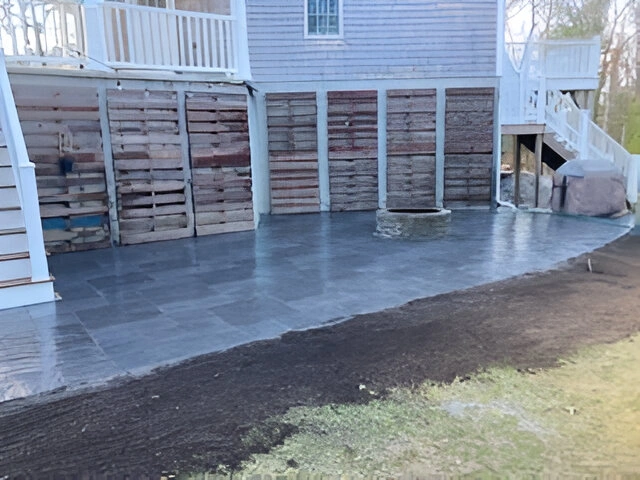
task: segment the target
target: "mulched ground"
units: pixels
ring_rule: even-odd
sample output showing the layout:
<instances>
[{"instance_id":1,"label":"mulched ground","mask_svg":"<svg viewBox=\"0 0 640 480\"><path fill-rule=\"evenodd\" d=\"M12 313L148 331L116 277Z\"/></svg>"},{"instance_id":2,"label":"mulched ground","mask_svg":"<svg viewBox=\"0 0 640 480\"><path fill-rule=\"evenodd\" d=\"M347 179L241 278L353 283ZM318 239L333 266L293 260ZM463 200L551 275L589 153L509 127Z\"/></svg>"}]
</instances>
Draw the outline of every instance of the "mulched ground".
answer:
<instances>
[{"instance_id":1,"label":"mulched ground","mask_svg":"<svg viewBox=\"0 0 640 480\"><path fill-rule=\"evenodd\" d=\"M640 330L640 237L627 236L592 254L579 257L560 269L416 301L395 309L359 316L348 322L318 330L290 333L277 340L258 342L222 353L203 356L139 379L113 383L101 389L76 394L58 393L0 404L0 475L54 478L49 474L112 473L117 478L127 472L133 479L144 474L153 477L164 471L205 471L222 465L232 468L253 452L266 451L296 430L294 426L268 422L269 417L293 406L366 401L372 397L359 389L360 383L379 393L396 386L410 386L427 380L447 382L490 365L502 364L523 368L552 367L560 357L584 345L616 341ZM254 427L250 442L242 439Z\"/></svg>"}]
</instances>

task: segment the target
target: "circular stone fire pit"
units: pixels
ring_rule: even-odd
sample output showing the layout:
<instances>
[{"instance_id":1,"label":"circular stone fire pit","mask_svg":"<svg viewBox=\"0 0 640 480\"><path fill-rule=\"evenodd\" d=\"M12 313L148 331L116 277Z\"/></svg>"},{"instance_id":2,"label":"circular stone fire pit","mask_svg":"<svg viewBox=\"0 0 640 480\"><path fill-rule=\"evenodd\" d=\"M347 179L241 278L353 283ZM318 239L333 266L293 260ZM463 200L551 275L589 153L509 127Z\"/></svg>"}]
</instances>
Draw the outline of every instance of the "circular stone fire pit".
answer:
<instances>
[{"instance_id":1,"label":"circular stone fire pit","mask_svg":"<svg viewBox=\"0 0 640 480\"><path fill-rule=\"evenodd\" d=\"M443 208L400 208L396 209L379 209L376 214L377 224L376 234L383 237L418 238L432 238L446 234L450 220L451 211Z\"/></svg>"}]
</instances>

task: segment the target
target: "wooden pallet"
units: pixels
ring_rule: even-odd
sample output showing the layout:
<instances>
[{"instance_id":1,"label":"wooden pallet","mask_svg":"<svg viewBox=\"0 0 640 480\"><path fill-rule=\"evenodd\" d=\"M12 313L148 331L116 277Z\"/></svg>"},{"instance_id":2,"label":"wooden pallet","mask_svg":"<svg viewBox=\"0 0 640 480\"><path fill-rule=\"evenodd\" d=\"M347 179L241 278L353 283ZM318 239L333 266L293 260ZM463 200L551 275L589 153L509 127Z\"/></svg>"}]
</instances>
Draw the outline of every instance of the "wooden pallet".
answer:
<instances>
[{"instance_id":1,"label":"wooden pallet","mask_svg":"<svg viewBox=\"0 0 640 480\"><path fill-rule=\"evenodd\" d=\"M115 175L121 244L131 244L188 237L194 234L192 212L188 205L184 169L185 159L183 155L180 132L177 93L172 91L114 90L107 91L107 101Z\"/></svg>"},{"instance_id":2,"label":"wooden pallet","mask_svg":"<svg viewBox=\"0 0 640 480\"><path fill-rule=\"evenodd\" d=\"M288 93L284 94L266 94L271 196L271 210L273 214L315 212L320 211L317 142L317 110L315 93Z\"/></svg>"},{"instance_id":3,"label":"wooden pallet","mask_svg":"<svg viewBox=\"0 0 640 480\"><path fill-rule=\"evenodd\" d=\"M108 201L106 186L98 103L98 93L96 87L32 86L15 84L13 91L30 160L35 163L39 198L46 248L53 253L104 247L109 245Z\"/></svg>"},{"instance_id":4,"label":"wooden pallet","mask_svg":"<svg viewBox=\"0 0 640 480\"><path fill-rule=\"evenodd\" d=\"M486 206L490 204L493 166L493 150L494 90L486 88L478 89L446 89L445 167L444 182L444 198L445 206L453 207L466 206Z\"/></svg>"},{"instance_id":5,"label":"wooden pallet","mask_svg":"<svg viewBox=\"0 0 640 480\"><path fill-rule=\"evenodd\" d=\"M387 208L407 208L430 207L435 205L435 163L436 141L436 91L432 89L421 89L417 90L388 90L387 96Z\"/></svg>"},{"instance_id":6,"label":"wooden pallet","mask_svg":"<svg viewBox=\"0 0 640 480\"><path fill-rule=\"evenodd\" d=\"M192 182L196 231L198 235L249 230L254 228L251 169L251 160L248 125L247 100L245 94L195 94L188 94L186 102L190 151L193 183Z\"/></svg>"},{"instance_id":7,"label":"wooden pallet","mask_svg":"<svg viewBox=\"0 0 640 480\"><path fill-rule=\"evenodd\" d=\"M332 211L375 210L378 206L378 162L377 91L335 91L328 93L328 129L330 202Z\"/></svg>"}]
</instances>

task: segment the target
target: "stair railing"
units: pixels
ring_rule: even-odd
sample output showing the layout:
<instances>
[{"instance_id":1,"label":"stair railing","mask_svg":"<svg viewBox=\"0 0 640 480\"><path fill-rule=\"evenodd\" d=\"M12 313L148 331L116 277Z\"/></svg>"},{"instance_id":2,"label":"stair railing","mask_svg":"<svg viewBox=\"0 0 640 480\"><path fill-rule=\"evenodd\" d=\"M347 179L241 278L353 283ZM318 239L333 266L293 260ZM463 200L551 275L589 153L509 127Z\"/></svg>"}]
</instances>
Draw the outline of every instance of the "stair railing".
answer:
<instances>
[{"instance_id":1,"label":"stair railing","mask_svg":"<svg viewBox=\"0 0 640 480\"><path fill-rule=\"evenodd\" d=\"M569 94L563 94L558 91L548 91L545 113L546 123L565 145L569 149L578 153L579 158L586 159L606 160L618 167L626 179L626 192L628 201L634 205L637 201L638 189L636 163L629 152L589 118L589 111L580 109L575 103Z\"/></svg>"},{"instance_id":2,"label":"stair railing","mask_svg":"<svg viewBox=\"0 0 640 480\"><path fill-rule=\"evenodd\" d=\"M16 182L17 189L24 218L29 250L31 269L31 277L34 282L46 281L50 279L44 244L35 173L35 166L29 159L10 84L5 62L4 52L0 48L0 125L3 132Z\"/></svg>"}]
</instances>

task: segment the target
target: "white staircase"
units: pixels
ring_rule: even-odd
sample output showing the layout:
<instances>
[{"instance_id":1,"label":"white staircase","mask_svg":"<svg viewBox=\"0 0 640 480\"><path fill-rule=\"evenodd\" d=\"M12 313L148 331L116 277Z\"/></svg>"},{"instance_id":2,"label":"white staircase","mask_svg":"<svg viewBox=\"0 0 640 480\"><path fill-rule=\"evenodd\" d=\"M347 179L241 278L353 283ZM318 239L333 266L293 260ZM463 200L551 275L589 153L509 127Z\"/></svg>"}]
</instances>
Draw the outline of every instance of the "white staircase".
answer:
<instances>
[{"instance_id":1,"label":"white staircase","mask_svg":"<svg viewBox=\"0 0 640 480\"><path fill-rule=\"evenodd\" d=\"M614 164L625 175L627 199L632 205L637 202L638 187L637 180L637 163L630 153L590 119L589 112L578 107L569 94L563 94L558 91L548 91L545 109L545 116L546 130L558 144L569 152L573 152L573 158L604 160Z\"/></svg>"},{"instance_id":2,"label":"white staircase","mask_svg":"<svg viewBox=\"0 0 640 480\"><path fill-rule=\"evenodd\" d=\"M533 131L543 134L543 142L566 160L578 158L609 161L617 166L626 178L627 200L632 204L637 203L637 168L632 155L592 121L588 110L580 109L569 94L561 91L593 91L597 88L600 47L600 41L597 37L589 40L531 41L525 44L510 45L504 62L501 86L500 111L503 130L525 134Z\"/></svg>"},{"instance_id":3,"label":"white staircase","mask_svg":"<svg viewBox=\"0 0 640 480\"><path fill-rule=\"evenodd\" d=\"M53 288L53 279L49 274L44 246L35 177L35 169L33 163L29 162L10 86L3 55L0 50L0 124L4 138L0 141L0 310L20 306L56 300Z\"/></svg>"}]
</instances>

